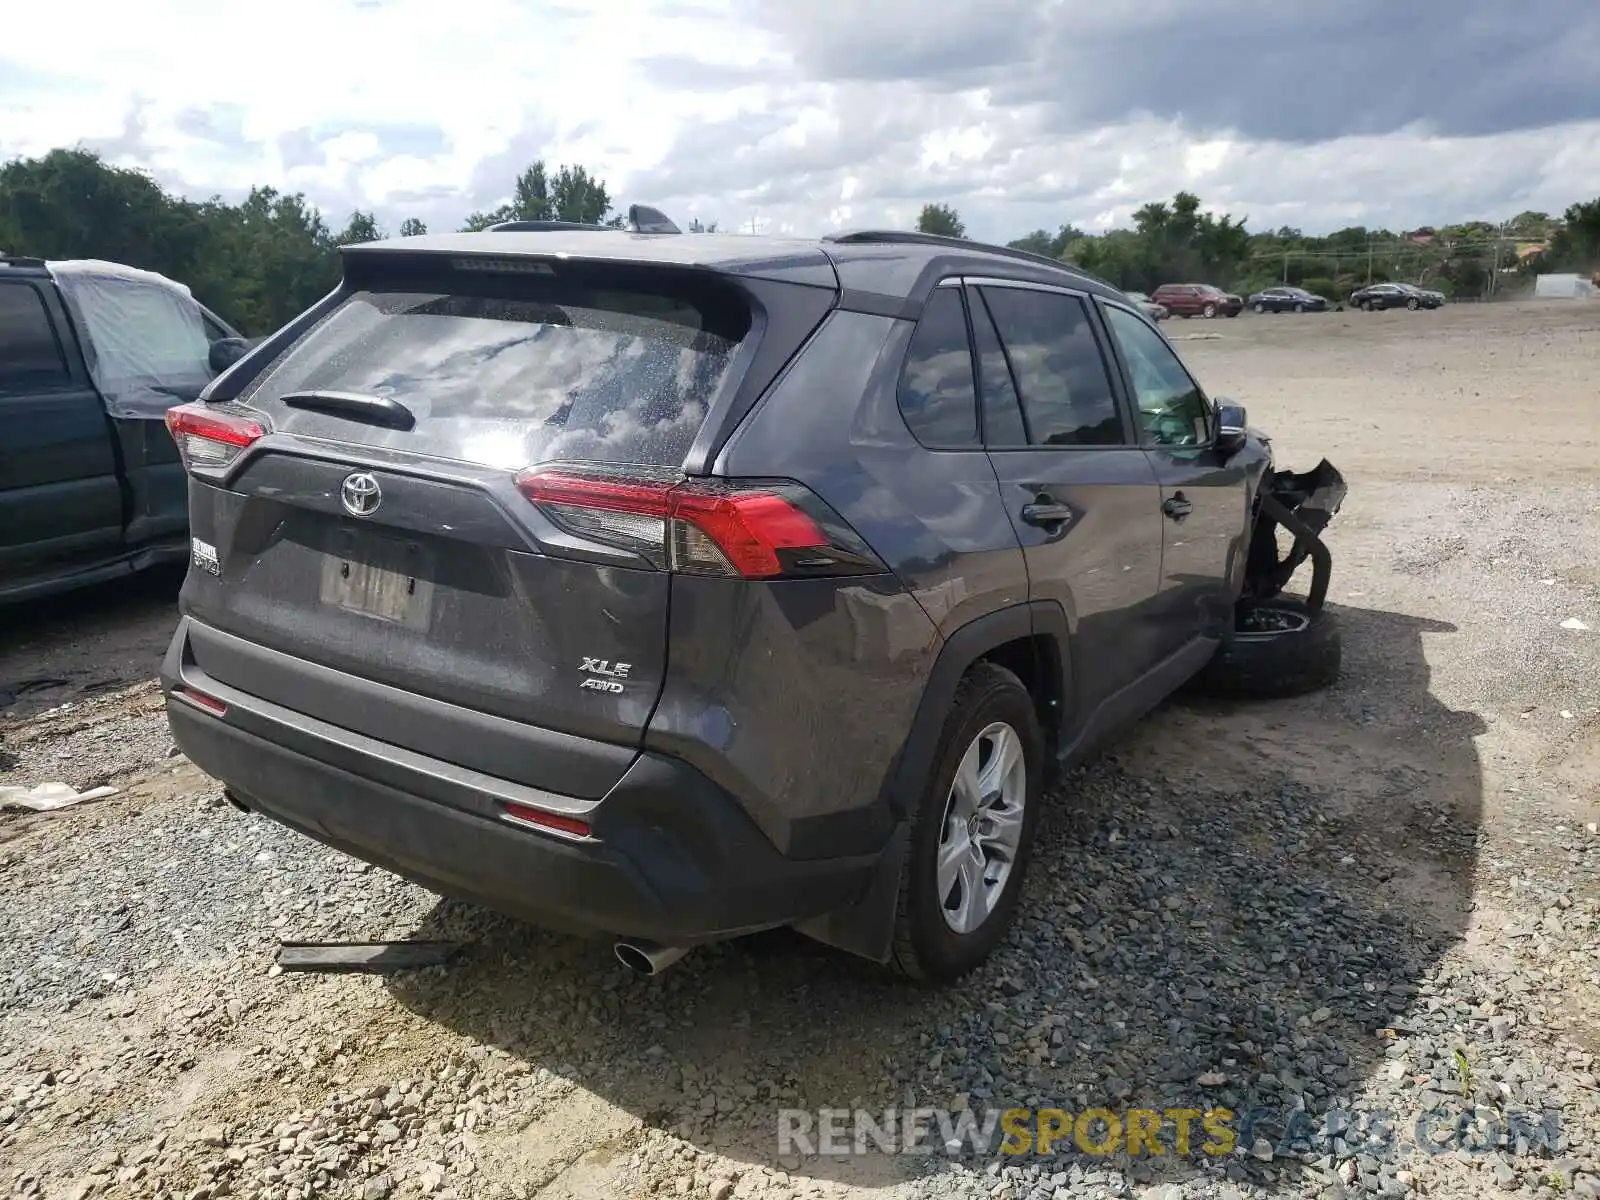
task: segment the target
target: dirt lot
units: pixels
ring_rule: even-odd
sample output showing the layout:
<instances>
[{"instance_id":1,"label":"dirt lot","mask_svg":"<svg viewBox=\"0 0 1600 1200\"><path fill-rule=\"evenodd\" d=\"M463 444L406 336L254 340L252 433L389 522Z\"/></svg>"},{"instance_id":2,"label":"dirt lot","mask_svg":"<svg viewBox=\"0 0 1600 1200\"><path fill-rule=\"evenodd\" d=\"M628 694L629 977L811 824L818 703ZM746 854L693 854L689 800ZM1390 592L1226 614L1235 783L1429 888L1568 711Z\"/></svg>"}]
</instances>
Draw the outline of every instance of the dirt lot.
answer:
<instances>
[{"instance_id":1,"label":"dirt lot","mask_svg":"<svg viewBox=\"0 0 1600 1200\"><path fill-rule=\"evenodd\" d=\"M920 993L796 938L774 935L695 954L656 981L626 976L600 945L548 936L433 897L223 805L215 785L170 751L152 677L173 621L171 576L4 616L0 634L0 783L116 784L119 796L55 815L0 818L0 1174L18 1195L306 1200L310 1197L991 1197L1600 1194L1596 1053L1600 1051L1600 489L1600 304L1557 303L1173 322L1170 333L1210 389L1243 402L1292 467L1329 455L1351 482L1351 498L1329 534L1337 565L1330 599L1346 631L1345 677L1330 691L1285 704L1228 706L1175 700L1067 782L1043 824L1022 924L992 965L959 990ZM779 1154L778 1109L888 1108L1232 1109L1239 1137L1228 1154L1167 1153L937 1156ZM471 942L449 966L385 979L279 974L270 964L278 939L421 934Z\"/></svg>"}]
</instances>

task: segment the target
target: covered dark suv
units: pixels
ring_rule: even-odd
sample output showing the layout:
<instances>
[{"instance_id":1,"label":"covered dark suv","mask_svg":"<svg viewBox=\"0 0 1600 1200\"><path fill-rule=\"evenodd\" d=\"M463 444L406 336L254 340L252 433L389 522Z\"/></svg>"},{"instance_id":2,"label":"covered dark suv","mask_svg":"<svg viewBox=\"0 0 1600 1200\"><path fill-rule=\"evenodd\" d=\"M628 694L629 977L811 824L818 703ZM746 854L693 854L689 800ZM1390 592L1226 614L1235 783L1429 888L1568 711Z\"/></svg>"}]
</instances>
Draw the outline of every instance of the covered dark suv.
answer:
<instances>
[{"instance_id":1,"label":"covered dark suv","mask_svg":"<svg viewBox=\"0 0 1600 1200\"><path fill-rule=\"evenodd\" d=\"M813 240L561 230L424 236L346 248L343 285L168 417L190 474L193 557L162 679L177 744L238 803L431 888L552 927L611 936L623 961L650 972L704 942L783 925L921 978L952 979L982 962L1011 925L1041 806L1055 772L1192 678L1254 695L1320 686L1338 672L1338 632L1321 605L1329 559L1317 535L1345 495L1334 468L1281 472L1238 408L1210 400L1154 326L1113 287L1046 258L925 235L866 232ZM1307 555L1316 565L1306 601L1279 596Z\"/></svg>"}]
</instances>

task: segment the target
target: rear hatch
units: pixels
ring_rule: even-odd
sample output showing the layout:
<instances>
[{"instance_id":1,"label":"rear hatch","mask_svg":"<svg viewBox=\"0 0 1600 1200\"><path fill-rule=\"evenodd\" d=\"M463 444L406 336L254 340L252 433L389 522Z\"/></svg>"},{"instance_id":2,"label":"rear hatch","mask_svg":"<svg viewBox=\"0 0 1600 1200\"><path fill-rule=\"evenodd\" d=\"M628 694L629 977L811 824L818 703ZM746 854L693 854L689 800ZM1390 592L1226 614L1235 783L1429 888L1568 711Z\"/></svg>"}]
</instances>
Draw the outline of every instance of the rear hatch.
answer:
<instances>
[{"instance_id":1,"label":"rear hatch","mask_svg":"<svg viewBox=\"0 0 1600 1200\"><path fill-rule=\"evenodd\" d=\"M737 385L741 348L753 338L751 304L725 278L673 268L558 264L555 268L496 273L414 266L373 276L262 373L235 403L196 407L197 419L243 430L235 442L178 437L191 462L193 535L215 551L216 567L192 569L184 593L194 663L206 676L295 711L488 774L583 797L603 794L633 758L577 739L636 749L661 688L666 660L670 573L645 554L556 523L530 500L529 467L576 464L671 482L717 397Z\"/></svg>"}]
</instances>

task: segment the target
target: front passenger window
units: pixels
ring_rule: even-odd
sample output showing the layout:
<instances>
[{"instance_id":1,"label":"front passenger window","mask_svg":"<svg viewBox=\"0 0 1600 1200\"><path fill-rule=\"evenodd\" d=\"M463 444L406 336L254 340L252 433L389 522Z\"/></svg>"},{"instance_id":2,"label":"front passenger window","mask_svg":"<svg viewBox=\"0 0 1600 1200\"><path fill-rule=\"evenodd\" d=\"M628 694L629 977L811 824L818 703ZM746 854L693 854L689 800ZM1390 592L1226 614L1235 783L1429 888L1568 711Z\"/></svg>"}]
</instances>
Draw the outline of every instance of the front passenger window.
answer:
<instances>
[{"instance_id":1,"label":"front passenger window","mask_svg":"<svg viewBox=\"0 0 1600 1200\"><path fill-rule=\"evenodd\" d=\"M1199 446L1211 443L1210 405L1165 339L1142 319L1119 307L1104 305L1102 310L1130 377L1138 411L1144 445Z\"/></svg>"}]
</instances>

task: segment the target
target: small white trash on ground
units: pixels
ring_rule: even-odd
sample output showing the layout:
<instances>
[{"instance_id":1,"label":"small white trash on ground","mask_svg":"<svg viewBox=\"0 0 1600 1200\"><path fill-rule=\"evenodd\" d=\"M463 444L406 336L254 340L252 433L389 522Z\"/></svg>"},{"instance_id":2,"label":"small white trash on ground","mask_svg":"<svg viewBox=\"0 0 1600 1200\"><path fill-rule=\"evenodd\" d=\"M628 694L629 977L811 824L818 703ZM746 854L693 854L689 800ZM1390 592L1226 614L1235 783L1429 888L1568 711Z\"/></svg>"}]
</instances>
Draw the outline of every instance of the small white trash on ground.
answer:
<instances>
[{"instance_id":1,"label":"small white trash on ground","mask_svg":"<svg viewBox=\"0 0 1600 1200\"><path fill-rule=\"evenodd\" d=\"M22 808L37 811L50 811L117 794L119 789L107 785L80 792L67 784L59 782L45 782L30 788L15 786L0 786L0 808Z\"/></svg>"}]
</instances>

